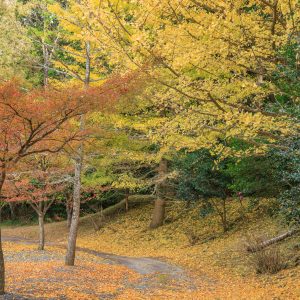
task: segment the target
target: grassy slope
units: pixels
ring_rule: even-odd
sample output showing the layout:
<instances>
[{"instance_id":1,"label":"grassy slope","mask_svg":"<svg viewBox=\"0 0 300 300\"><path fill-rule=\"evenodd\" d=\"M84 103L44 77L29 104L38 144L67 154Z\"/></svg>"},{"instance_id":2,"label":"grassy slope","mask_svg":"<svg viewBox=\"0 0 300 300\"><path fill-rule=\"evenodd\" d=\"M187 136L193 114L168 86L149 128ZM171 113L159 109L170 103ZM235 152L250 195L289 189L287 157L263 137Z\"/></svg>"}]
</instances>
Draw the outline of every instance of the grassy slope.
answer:
<instances>
[{"instance_id":1,"label":"grassy slope","mask_svg":"<svg viewBox=\"0 0 300 300\"><path fill-rule=\"evenodd\" d=\"M189 269L198 281L199 291L195 294L187 292L177 296L186 299L296 299L300 299L300 271L299 266L282 271L275 275L256 275L251 260L251 255L247 254L244 249L246 235L260 235L273 236L286 230L279 220L266 216L267 205L261 205L257 210L247 213L242 217L238 210L238 204L230 204L229 219L233 225L229 233L223 234L217 217L199 218L199 207L195 206L185 212L182 216L178 218L184 208L183 203L171 202L167 208L168 222L162 227L156 230L149 230L148 227L152 206L150 205L131 210L127 213L115 217L108 221L105 227L96 233L87 217L82 221L79 236L78 245L101 251L124 255L137 256L148 256L161 257ZM295 257L300 256L300 252L296 246L300 244L299 236L287 240L278 245L285 257L293 264ZM64 242L67 234L66 222L47 224L46 229L47 239ZM13 228L3 230L4 235L17 235L29 238L37 238L36 226ZM192 231L201 239L195 246L190 246L186 233ZM172 294L167 296L172 298Z\"/></svg>"}]
</instances>

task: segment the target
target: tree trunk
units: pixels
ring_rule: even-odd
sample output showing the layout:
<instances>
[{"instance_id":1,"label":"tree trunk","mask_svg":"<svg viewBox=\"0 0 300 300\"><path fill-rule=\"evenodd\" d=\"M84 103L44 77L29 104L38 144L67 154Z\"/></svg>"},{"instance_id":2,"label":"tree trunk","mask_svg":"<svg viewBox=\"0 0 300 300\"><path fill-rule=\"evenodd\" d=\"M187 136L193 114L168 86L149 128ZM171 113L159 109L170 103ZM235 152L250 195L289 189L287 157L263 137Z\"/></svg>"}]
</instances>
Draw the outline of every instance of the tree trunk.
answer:
<instances>
[{"instance_id":1,"label":"tree trunk","mask_svg":"<svg viewBox=\"0 0 300 300\"><path fill-rule=\"evenodd\" d=\"M16 220L16 214L15 203L13 203L9 202L10 212L11 216L11 220Z\"/></svg>"},{"instance_id":2,"label":"tree trunk","mask_svg":"<svg viewBox=\"0 0 300 300\"><path fill-rule=\"evenodd\" d=\"M164 220L165 216L165 200L163 199L156 199L155 201L153 213L152 219L150 224L150 228L155 229L153 228L157 228L163 225Z\"/></svg>"},{"instance_id":3,"label":"tree trunk","mask_svg":"<svg viewBox=\"0 0 300 300\"><path fill-rule=\"evenodd\" d=\"M221 220L222 218L223 231L225 234L228 230L227 214L226 203L226 198L222 199L223 203L222 201L223 210Z\"/></svg>"},{"instance_id":4,"label":"tree trunk","mask_svg":"<svg viewBox=\"0 0 300 300\"><path fill-rule=\"evenodd\" d=\"M65 260L65 264L69 266L74 266L75 258L76 242L79 223L80 209L81 187L81 173L82 169L83 149L83 145L81 145L79 151L79 157L76 159L75 164L74 188L73 197L73 205L71 222L68 240L67 252Z\"/></svg>"},{"instance_id":5,"label":"tree trunk","mask_svg":"<svg viewBox=\"0 0 300 300\"><path fill-rule=\"evenodd\" d=\"M152 218L150 225L150 228L156 228L162 226L165 218L165 201L164 197L165 183L166 180L165 177L167 173L168 169L167 160L163 159L161 159L158 169L158 174L159 176L158 183L156 186L157 199L155 200L153 213Z\"/></svg>"},{"instance_id":6,"label":"tree trunk","mask_svg":"<svg viewBox=\"0 0 300 300\"><path fill-rule=\"evenodd\" d=\"M42 43L43 59L44 63L43 68L43 83L45 90L48 86L49 72L49 52L48 47L45 43L45 41L43 38ZM44 34L47 29L46 30L46 25L44 21Z\"/></svg>"},{"instance_id":7,"label":"tree trunk","mask_svg":"<svg viewBox=\"0 0 300 300\"><path fill-rule=\"evenodd\" d=\"M66 207L67 219L67 227L69 230L71 226L72 216L72 209L67 203Z\"/></svg>"},{"instance_id":8,"label":"tree trunk","mask_svg":"<svg viewBox=\"0 0 300 300\"><path fill-rule=\"evenodd\" d=\"M44 61L44 74L43 83L45 90L48 86L49 72L48 60L48 56L47 58L48 55L46 51ZM47 51L47 50L48 49L44 50ZM44 47L46 47L45 45Z\"/></svg>"},{"instance_id":9,"label":"tree trunk","mask_svg":"<svg viewBox=\"0 0 300 300\"><path fill-rule=\"evenodd\" d=\"M45 238L44 221L44 215L45 214L41 213L38 215L39 227L39 243L38 250L44 250L45 242Z\"/></svg>"},{"instance_id":10,"label":"tree trunk","mask_svg":"<svg viewBox=\"0 0 300 300\"><path fill-rule=\"evenodd\" d=\"M71 192L66 194L66 201L65 205L66 205L67 223L67 228L70 229L72 217L72 204L73 196Z\"/></svg>"},{"instance_id":11,"label":"tree trunk","mask_svg":"<svg viewBox=\"0 0 300 300\"><path fill-rule=\"evenodd\" d=\"M78 150L78 154L75 161L75 167L74 186L73 195L72 218L70 228L68 241L67 252L65 260L65 264L68 266L74 266L75 261L76 243L79 224L80 210L81 186L81 174L83 165L84 151L84 145L82 141ZM91 46L88 40L85 45L86 55L86 60L85 79L84 83L86 90L89 86L90 82L91 62L90 55ZM81 114L80 121L80 130L84 132L85 126L85 116Z\"/></svg>"},{"instance_id":12,"label":"tree trunk","mask_svg":"<svg viewBox=\"0 0 300 300\"><path fill-rule=\"evenodd\" d=\"M1 226L0 229L0 295L3 295L5 292L5 266L3 252L2 248L1 231ZM2 188L6 178L6 166L4 163L2 166L1 164L0 185L0 195L1 197Z\"/></svg>"},{"instance_id":13,"label":"tree trunk","mask_svg":"<svg viewBox=\"0 0 300 300\"><path fill-rule=\"evenodd\" d=\"M209 201L210 203L213 207L217 214L220 218L220 223L222 226L224 234L225 233L228 231L229 227L228 221L227 218L227 206L226 208L227 202L227 198L218 199L217 201L222 201L222 206L220 209L218 202L215 202L213 198L212 197Z\"/></svg>"},{"instance_id":14,"label":"tree trunk","mask_svg":"<svg viewBox=\"0 0 300 300\"><path fill-rule=\"evenodd\" d=\"M0 230L0 295L3 295L5 292L5 269L3 253L2 247L1 234L1 227Z\"/></svg>"},{"instance_id":15,"label":"tree trunk","mask_svg":"<svg viewBox=\"0 0 300 300\"><path fill-rule=\"evenodd\" d=\"M125 199L125 209L127 213L129 209L129 201L128 203L129 197L129 192L126 192Z\"/></svg>"}]
</instances>

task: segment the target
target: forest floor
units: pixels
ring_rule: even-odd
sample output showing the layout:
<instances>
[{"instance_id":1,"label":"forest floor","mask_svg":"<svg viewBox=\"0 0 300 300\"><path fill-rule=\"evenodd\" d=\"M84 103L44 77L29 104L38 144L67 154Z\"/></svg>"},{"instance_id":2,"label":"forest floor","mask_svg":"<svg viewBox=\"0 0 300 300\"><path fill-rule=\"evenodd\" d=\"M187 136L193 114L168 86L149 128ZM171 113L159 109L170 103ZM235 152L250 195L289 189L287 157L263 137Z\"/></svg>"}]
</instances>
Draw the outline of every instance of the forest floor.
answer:
<instances>
[{"instance_id":1,"label":"forest floor","mask_svg":"<svg viewBox=\"0 0 300 300\"><path fill-rule=\"evenodd\" d=\"M7 276L8 299L174 299L274 299L300 299L300 270L299 266L300 256L300 237L296 236L274 246L288 267L276 274L257 275L253 263L253 256L245 251L245 244L247 239L260 236L270 237L286 231L285 227L278 219L268 215L268 200L253 210L247 210L241 213L235 203L229 204L228 217L231 227L230 231L224 234L217 217L200 218L198 204L187 209L182 203L171 202L167 209L167 217L165 225L156 230L149 230L148 226L151 213L151 205L133 209L128 212L109 219L99 231L95 232L89 218L83 218L80 227L78 242L79 249L75 268L65 267L63 263L67 231L65 222L46 224L46 231L48 244L44 252L35 250L36 246L25 239L37 239L37 226L32 226L3 229ZM190 244L191 236L196 244ZM16 293L24 298L15 298Z\"/></svg>"},{"instance_id":2,"label":"forest floor","mask_svg":"<svg viewBox=\"0 0 300 300\"><path fill-rule=\"evenodd\" d=\"M154 291L162 290L175 291L188 288L191 290L196 288L192 283L193 279L188 276L182 268L157 259L149 258L138 258L122 256L100 252L85 248L78 248L77 253L76 267L64 267L64 257L65 251L63 245L51 243L45 251L36 250L36 242L19 238L9 238L3 237L7 275L7 294L2 298L6 300L13 299L17 300L30 299L151 299Z\"/></svg>"}]
</instances>

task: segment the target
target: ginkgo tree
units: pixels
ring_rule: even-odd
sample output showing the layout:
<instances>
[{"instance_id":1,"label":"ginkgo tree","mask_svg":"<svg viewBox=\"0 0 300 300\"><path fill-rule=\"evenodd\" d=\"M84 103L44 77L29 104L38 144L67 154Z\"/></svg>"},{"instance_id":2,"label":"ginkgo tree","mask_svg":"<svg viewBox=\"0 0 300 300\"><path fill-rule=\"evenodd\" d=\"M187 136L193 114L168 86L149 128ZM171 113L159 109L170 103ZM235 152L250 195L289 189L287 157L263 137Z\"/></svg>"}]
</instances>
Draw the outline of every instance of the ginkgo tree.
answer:
<instances>
[{"instance_id":1,"label":"ginkgo tree","mask_svg":"<svg viewBox=\"0 0 300 300\"><path fill-rule=\"evenodd\" d=\"M104 40L105 36L103 30L95 24L90 24L93 20L92 15L102 13L100 6L97 8L96 2L68 1L67 5L61 5L58 3L53 4L49 9L57 16L63 37L64 43L53 56L54 60L54 67L67 75L63 81L57 84L65 86L71 85L75 82L81 84L86 89L90 86L99 86L114 72L122 73L109 61L110 54L107 44ZM66 265L74 265L77 233L79 221L80 207L80 200L82 188L81 177L84 166L86 154L84 150L85 144L81 143L73 158L75 166L74 171L73 201L72 208L72 218L69 235L67 252L65 261ZM80 122L80 127L82 131L87 130L88 116L82 114Z\"/></svg>"},{"instance_id":2,"label":"ginkgo tree","mask_svg":"<svg viewBox=\"0 0 300 300\"><path fill-rule=\"evenodd\" d=\"M156 85L160 87L153 98L154 102L169 109L168 114L160 119L152 136L158 142L168 147L196 149L202 147L209 148L218 154L227 155L231 149L222 141L229 142L232 137L247 141L256 151L263 150L270 144L275 144L282 135L297 134L284 107L270 108L267 103L276 100L276 95L280 92L272 82L271 77L278 64L284 62L278 51L287 44L297 42L299 25L299 1L263 1L255 0L246 2L242 1L190 1L186 1L154 1L132 2L126 6L119 5L118 1L107 1L112 13L108 21L100 15L95 16L95 22L102 24L113 24L112 28L105 26L107 35L115 37L114 42L124 54L124 59L138 66L147 62L149 67L144 69Z\"/></svg>"},{"instance_id":3,"label":"ginkgo tree","mask_svg":"<svg viewBox=\"0 0 300 300\"><path fill-rule=\"evenodd\" d=\"M267 1L254 0L250 1L208 1L204 0L168 1L109 1L102 1L102 9L107 13L91 15L93 19L90 23L101 27L110 39L112 49L116 49L116 56L123 56L123 65L129 68L141 67L148 76L149 88L138 97L140 101L135 111L137 116L145 115L144 128L152 142L160 146L161 152L166 154L173 149L178 150L183 148L189 151L206 148L219 157L231 155L241 156L265 152L269 147L284 148L284 141L287 136L297 136L299 132L299 124L284 103L279 103L278 98L284 92L274 84L272 77L279 65L285 65L286 61L280 53L284 46L299 43L299 2L279 0ZM241 149L232 147L234 140L242 141L246 146ZM158 107L157 111L152 114L151 122L149 122L149 107ZM289 99L296 104L299 99L295 96Z\"/></svg>"},{"instance_id":4,"label":"ginkgo tree","mask_svg":"<svg viewBox=\"0 0 300 300\"><path fill-rule=\"evenodd\" d=\"M98 114L94 114L90 119L91 126L97 128L94 132L93 144L87 145L87 150L89 154L86 159L87 171L83 178L83 186L95 189L101 187L119 191L123 196L125 200L125 207L127 211L129 207L128 199L130 195L138 193L144 190L150 190L153 185L151 178L155 173L154 169L156 164L156 151L152 150L147 140L141 135L135 132L135 136L124 128L117 127L116 123L121 120L119 114L114 114L108 117L102 116Z\"/></svg>"},{"instance_id":5,"label":"ginkgo tree","mask_svg":"<svg viewBox=\"0 0 300 300\"><path fill-rule=\"evenodd\" d=\"M85 5L79 1L69 1L69 3L64 7L58 3L52 5L51 10L57 17L59 21L59 25L64 33L65 46L63 46L54 58L55 59L54 66L67 74L67 79L73 79L73 81L81 83L87 89L93 81L98 81L104 79L101 69L94 67L101 65L101 49L98 49L92 41L88 28L90 27L89 23L90 11L86 9ZM81 143L74 157L74 177L72 213L66 258L65 261L66 265L74 265L75 257L76 242L79 220L80 208L81 186L81 177L84 161L84 143ZM82 113L80 120L80 128L83 132L86 128L85 123L86 116ZM93 76L93 70L99 74L95 79ZM100 64L95 63L100 60Z\"/></svg>"},{"instance_id":6,"label":"ginkgo tree","mask_svg":"<svg viewBox=\"0 0 300 300\"><path fill-rule=\"evenodd\" d=\"M62 76L65 74L54 68L52 63L53 57L59 48L62 42L60 29L55 14L49 11L49 6L54 2L51 0L36 1L32 0L30 1L18 1L15 8L17 17L22 26L22 30L27 33L27 38L30 42L31 46L32 58L31 67L36 73L36 84L41 84L46 87L48 86L50 78Z\"/></svg>"},{"instance_id":7,"label":"ginkgo tree","mask_svg":"<svg viewBox=\"0 0 300 300\"><path fill-rule=\"evenodd\" d=\"M1 1L0 6L0 41L1 45L0 66L0 73L1 79L7 80L14 76L22 76L27 77L31 76L33 80L34 75L31 71L31 64L33 57L31 53L32 47L30 40L26 35L26 31L22 27L20 22L16 19L14 8L14 4L7 1Z\"/></svg>"}]
</instances>

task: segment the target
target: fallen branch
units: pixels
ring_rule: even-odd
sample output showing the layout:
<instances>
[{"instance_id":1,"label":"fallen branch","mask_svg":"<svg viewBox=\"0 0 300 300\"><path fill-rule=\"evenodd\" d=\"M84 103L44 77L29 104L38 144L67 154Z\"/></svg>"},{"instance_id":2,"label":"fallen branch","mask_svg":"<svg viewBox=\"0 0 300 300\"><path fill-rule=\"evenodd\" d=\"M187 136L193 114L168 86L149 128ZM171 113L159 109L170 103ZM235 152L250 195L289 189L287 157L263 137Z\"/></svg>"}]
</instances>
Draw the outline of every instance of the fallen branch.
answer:
<instances>
[{"instance_id":1,"label":"fallen branch","mask_svg":"<svg viewBox=\"0 0 300 300\"><path fill-rule=\"evenodd\" d=\"M116 204L109 207L93 215L91 215L81 218L81 221L87 219L85 218L89 218L92 223L95 230L99 230L103 221L105 217L111 216L122 211L126 211L126 205L127 199L125 198ZM128 203L129 207L131 207L142 204L148 203L154 200L155 200L155 196L151 195L132 195L128 197Z\"/></svg>"},{"instance_id":2,"label":"fallen branch","mask_svg":"<svg viewBox=\"0 0 300 300\"><path fill-rule=\"evenodd\" d=\"M126 210L126 205L127 199L125 198L116 204L105 209L98 213L99 216L100 214L100 217L104 217L109 216L121 211ZM128 203L129 207L131 207L140 204L147 203L154 200L156 198L152 195L132 195L128 197Z\"/></svg>"},{"instance_id":3,"label":"fallen branch","mask_svg":"<svg viewBox=\"0 0 300 300\"><path fill-rule=\"evenodd\" d=\"M294 229L280 235L271 239L264 241L258 244L252 246L252 245L247 246L247 251L253 253L261 250L269 246L285 239L294 235L300 231L300 229Z\"/></svg>"}]
</instances>

